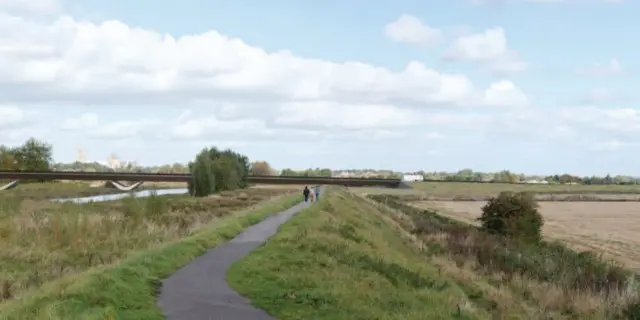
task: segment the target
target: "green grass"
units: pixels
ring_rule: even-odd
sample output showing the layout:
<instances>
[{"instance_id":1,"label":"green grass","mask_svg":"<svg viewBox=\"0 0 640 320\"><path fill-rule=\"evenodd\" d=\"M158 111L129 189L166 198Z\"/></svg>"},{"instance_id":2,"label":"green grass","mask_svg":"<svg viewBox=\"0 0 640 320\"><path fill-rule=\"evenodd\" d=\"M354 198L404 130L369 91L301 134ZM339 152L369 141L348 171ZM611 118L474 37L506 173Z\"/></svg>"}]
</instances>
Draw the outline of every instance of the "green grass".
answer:
<instances>
[{"instance_id":1,"label":"green grass","mask_svg":"<svg viewBox=\"0 0 640 320\"><path fill-rule=\"evenodd\" d=\"M279 319L355 320L364 319L492 319L495 303L481 294L477 288L488 284L482 279L460 285L459 280L445 274L442 269L431 264L427 255L403 228L369 202L346 192L331 191L316 205L298 214L280 228L279 232L263 246L232 266L228 273L228 281L234 289ZM501 314L503 319L516 318L522 311L521 305L516 304Z\"/></svg>"},{"instance_id":2,"label":"green grass","mask_svg":"<svg viewBox=\"0 0 640 320\"><path fill-rule=\"evenodd\" d=\"M62 319L66 320L81 319L163 319L163 315L156 305L156 297L162 280L210 248L232 238L248 226L256 223L268 216L290 207L299 201L299 195L290 195L254 208L237 213L225 215L211 223L198 229L195 233L184 238L161 244L151 249L131 253L125 258L111 264L91 268L79 274L67 276L47 283L38 288L22 293L20 297L0 303L0 319L6 320L39 319Z\"/></svg>"}]
</instances>

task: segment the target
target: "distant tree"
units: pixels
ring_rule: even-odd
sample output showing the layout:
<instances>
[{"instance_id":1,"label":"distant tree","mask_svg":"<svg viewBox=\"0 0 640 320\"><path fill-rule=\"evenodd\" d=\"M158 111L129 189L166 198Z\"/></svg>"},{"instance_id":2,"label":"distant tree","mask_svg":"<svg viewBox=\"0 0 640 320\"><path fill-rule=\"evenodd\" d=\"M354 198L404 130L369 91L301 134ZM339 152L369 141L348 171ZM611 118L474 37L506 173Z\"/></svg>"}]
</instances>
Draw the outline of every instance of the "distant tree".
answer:
<instances>
[{"instance_id":1,"label":"distant tree","mask_svg":"<svg viewBox=\"0 0 640 320\"><path fill-rule=\"evenodd\" d=\"M294 176L317 177L331 177L332 173L331 169L327 168L309 168L301 171L297 171L287 168L281 171L280 176ZM345 172L354 173L356 172L350 172L353 170L347 170Z\"/></svg>"},{"instance_id":2,"label":"distant tree","mask_svg":"<svg viewBox=\"0 0 640 320\"><path fill-rule=\"evenodd\" d=\"M0 169L5 170L12 170L16 168L17 166L17 161L15 153L15 150L5 146L0 146Z\"/></svg>"},{"instance_id":3,"label":"distant tree","mask_svg":"<svg viewBox=\"0 0 640 320\"><path fill-rule=\"evenodd\" d=\"M196 157L195 162L190 162L188 166L191 173L192 177L189 183L189 191L192 195L201 197L217 192L247 187L249 174L250 164L249 159L245 156L229 149L222 151L214 147L203 149Z\"/></svg>"},{"instance_id":4,"label":"distant tree","mask_svg":"<svg viewBox=\"0 0 640 320\"><path fill-rule=\"evenodd\" d=\"M603 184L609 185L613 183L613 180L611 176L609 175L611 174L607 174L603 180Z\"/></svg>"},{"instance_id":5,"label":"distant tree","mask_svg":"<svg viewBox=\"0 0 640 320\"><path fill-rule=\"evenodd\" d=\"M24 144L13 150L13 155L16 161L17 169L21 170L36 171L46 171L51 170L52 161L52 145L48 143L31 138L24 143Z\"/></svg>"},{"instance_id":6,"label":"distant tree","mask_svg":"<svg viewBox=\"0 0 640 320\"><path fill-rule=\"evenodd\" d=\"M280 174L282 176L297 176L298 174L297 172L289 168L286 168L282 170Z\"/></svg>"},{"instance_id":7,"label":"distant tree","mask_svg":"<svg viewBox=\"0 0 640 320\"><path fill-rule=\"evenodd\" d=\"M272 168L268 162L264 161L255 161L251 163L250 169L250 173L251 175L260 176L272 176L276 175L276 171Z\"/></svg>"}]
</instances>

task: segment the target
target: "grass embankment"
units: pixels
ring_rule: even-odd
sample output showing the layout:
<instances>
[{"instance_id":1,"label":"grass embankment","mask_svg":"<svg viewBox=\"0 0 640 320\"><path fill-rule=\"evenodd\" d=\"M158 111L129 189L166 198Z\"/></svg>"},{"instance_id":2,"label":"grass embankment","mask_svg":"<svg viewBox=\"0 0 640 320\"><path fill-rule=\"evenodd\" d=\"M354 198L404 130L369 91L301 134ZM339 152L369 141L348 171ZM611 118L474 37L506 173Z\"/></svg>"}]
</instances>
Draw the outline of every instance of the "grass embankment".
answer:
<instances>
[{"instance_id":1,"label":"grass embankment","mask_svg":"<svg viewBox=\"0 0 640 320\"><path fill-rule=\"evenodd\" d=\"M477 277L490 279L491 286L486 288L485 295L493 291L499 292L503 298L494 300L497 311L515 301L525 302L531 312L529 316L535 318L612 319L640 319L640 302L637 282L638 276L615 263L605 260L589 252L580 253L569 249L559 242L543 242L536 244L525 244L502 237L485 233L474 226L444 217L433 211L420 209L407 205L394 196L372 196L376 201L399 210L411 219L411 232L430 247L435 263L445 258L466 269Z\"/></svg>"},{"instance_id":2,"label":"grass embankment","mask_svg":"<svg viewBox=\"0 0 640 320\"><path fill-rule=\"evenodd\" d=\"M539 246L519 246L504 239L482 233L474 227L435 214L406 206L393 198L381 197L375 199L387 204L374 203L346 193L329 194L316 206L302 212L283 226L278 234L265 245L234 265L228 275L231 286L279 319L569 319L634 319L638 300L631 273L587 253L577 253L557 244L544 243Z\"/></svg>"},{"instance_id":3,"label":"grass embankment","mask_svg":"<svg viewBox=\"0 0 640 320\"><path fill-rule=\"evenodd\" d=\"M161 280L210 248L237 235L246 227L299 202L299 194L283 196L287 190L250 189L224 193L210 198L197 199L181 196L130 198L110 203L97 203L84 205L70 204L47 204L47 207L38 206L38 211L30 210L29 201L0 209L3 213L0 223L0 292L6 301L0 304L0 319L164 319L156 304L156 296ZM279 195L279 200L263 203Z\"/></svg>"},{"instance_id":4,"label":"grass embankment","mask_svg":"<svg viewBox=\"0 0 640 320\"><path fill-rule=\"evenodd\" d=\"M455 283L455 279L445 274L438 268L429 264L428 256L422 253L419 245L395 222L369 202L344 192L333 192L326 195L318 204L296 215L280 229L278 233L262 247L251 253L248 257L233 265L228 274L228 280L233 288L279 319L350 319L491 319L491 314L482 303L473 302L464 288ZM512 308L514 316L520 311L516 308Z\"/></svg>"}]
</instances>

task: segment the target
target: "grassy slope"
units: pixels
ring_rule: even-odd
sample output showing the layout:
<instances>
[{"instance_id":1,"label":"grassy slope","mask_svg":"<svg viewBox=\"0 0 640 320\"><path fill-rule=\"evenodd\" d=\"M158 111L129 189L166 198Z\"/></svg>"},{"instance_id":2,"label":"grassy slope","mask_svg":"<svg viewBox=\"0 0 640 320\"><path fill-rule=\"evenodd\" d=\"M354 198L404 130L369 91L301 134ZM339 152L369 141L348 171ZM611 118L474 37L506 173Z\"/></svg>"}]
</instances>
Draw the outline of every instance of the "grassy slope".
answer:
<instances>
[{"instance_id":1,"label":"grassy slope","mask_svg":"<svg viewBox=\"0 0 640 320\"><path fill-rule=\"evenodd\" d=\"M143 319L147 320L164 318L161 312L156 305L156 296L161 284L161 280L210 248L232 238L248 226L257 223L267 216L281 211L299 202L299 197L295 195L285 197L256 208L222 218L191 236L149 251L141 252L126 259L117 265L92 269L77 276L72 276L44 285L40 290L29 293L19 299L0 304L0 319L8 320L15 319L130 319L134 320Z\"/></svg>"},{"instance_id":2,"label":"grassy slope","mask_svg":"<svg viewBox=\"0 0 640 320\"><path fill-rule=\"evenodd\" d=\"M280 319L350 319L491 319L489 312L471 299L468 287L459 287L458 280L449 277L437 267L432 266L416 244L395 222L364 200L342 192L328 194L318 205L302 212L283 225L277 235L246 258L233 265L228 274L230 285L239 292L253 301L255 305L264 309Z\"/></svg>"}]
</instances>

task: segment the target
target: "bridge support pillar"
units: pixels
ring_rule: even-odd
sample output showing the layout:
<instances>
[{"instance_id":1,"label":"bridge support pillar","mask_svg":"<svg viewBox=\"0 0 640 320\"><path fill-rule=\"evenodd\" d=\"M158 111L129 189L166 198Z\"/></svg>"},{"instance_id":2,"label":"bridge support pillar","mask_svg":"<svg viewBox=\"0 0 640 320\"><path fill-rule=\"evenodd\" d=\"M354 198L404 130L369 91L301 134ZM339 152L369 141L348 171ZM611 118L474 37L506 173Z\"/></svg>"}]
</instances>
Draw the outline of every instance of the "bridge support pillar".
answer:
<instances>
[{"instance_id":1,"label":"bridge support pillar","mask_svg":"<svg viewBox=\"0 0 640 320\"><path fill-rule=\"evenodd\" d=\"M17 187L20 181L21 180L15 180L11 181L7 184L3 186L0 187L0 191L8 190Z\"/></svg>"},{"instance_id":2,"label":"bridge support pillar","mask_svg":"<svg viewBox=\"0 0 640 320\"><path fill-rule=\"evenodd\" d=\"M132 191L140 187L144 182L145 181L135 182L128 186L120 183L116 181L107 181L104 185L108 188L115 188L121 191Z\"/></svg>"}]
</instances>

